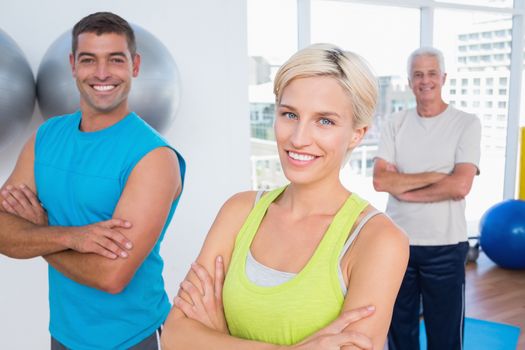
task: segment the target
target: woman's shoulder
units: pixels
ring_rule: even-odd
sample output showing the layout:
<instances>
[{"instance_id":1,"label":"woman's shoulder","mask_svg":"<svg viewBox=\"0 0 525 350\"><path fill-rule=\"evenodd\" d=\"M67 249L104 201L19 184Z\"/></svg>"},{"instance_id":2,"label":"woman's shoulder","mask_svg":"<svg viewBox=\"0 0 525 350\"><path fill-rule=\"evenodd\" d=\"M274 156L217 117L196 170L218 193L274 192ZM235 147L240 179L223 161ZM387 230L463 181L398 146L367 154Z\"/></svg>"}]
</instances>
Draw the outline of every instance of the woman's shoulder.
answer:
<instances>
[{"instance_id":1,"label":"woman's shoulder","mask_svg":"<svg viewBox=\"0 0 525 350\"><path fill-rule=\"evenodd\" d=\"M200 254L198 260L202 262L206 262L213 266L213 262L217 255L224 256L227 267L233 249L236 238L240 230L247 218L253 206L253 202L257 192L253 191L247 191L234 194L225 201L215 219L209 231Z\"/></svg>"},{"instance_id":2,"label":"woman's shoulder","mask_svg":"<svg viewBox=\"0 0 525 350\"><path fill-rule=\"evenodd\" d=\"M221 208L217 217L220 221L226 220L236 227L243 223L249 214L253 207L257 195L257 191L245 191L243 192L239 192L233 195L225 201Z\"/></svg>"},{"instance_id":3,"label":"woman's shoulder","mask_svg":"<svg viewBox=\"0 0 525 350\"><path fill-rule=\"evenodd\" d=\"M359 236L359 240L364 251L370 250L391 251L407 250L409 245L408 237L404 231L397 225L393 221L387 214L379 211L370 205L365 211L364 215L374 212L378 213L378 214L369 219L363 227Z\"/></svg>"},{"instance_id":4,"label":"woman's shoulder","mask_svg":"<svg viewBox=\"0 0 525 350\"><path fill-rule=\"evenodd\" d=\"M383 212L370 218L362 228L351 249L347 252L348 256L348 263L346 267L349 277L354 272L360 270L370 271L370 268L376 272L385 269L389 271L397 270L401 271L405 269L408 261L409 253L409 241L405 232L398 226ZM365 214L375 210L370 208L365 209Z\"/></svg>"},{"instance_id":5,"label":"woman's shoulder","mask_svg":"<svg viewBox=\"0 0 525 350\"><path fill-rule=\"evenodd\" d=\"M224 210L240 210L248 208L250 209L252 208L258 193L257 191L245 191L236 193L227 199L223 205Z\"/></svg>"}]
</instances>

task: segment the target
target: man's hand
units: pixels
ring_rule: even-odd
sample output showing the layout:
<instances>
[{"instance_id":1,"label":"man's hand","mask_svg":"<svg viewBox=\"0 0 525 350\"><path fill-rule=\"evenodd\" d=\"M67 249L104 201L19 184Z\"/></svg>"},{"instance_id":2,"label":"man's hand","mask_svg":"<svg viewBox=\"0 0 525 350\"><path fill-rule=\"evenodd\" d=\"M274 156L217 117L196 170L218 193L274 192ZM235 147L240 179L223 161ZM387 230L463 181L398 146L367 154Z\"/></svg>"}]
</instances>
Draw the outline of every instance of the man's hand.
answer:
<instances>
[{"instance_id":1,"label":"man's hand","mask_svg":"<svg viewBox=\"0 0 525 350\"><path fill-rule=\"evenodd\" d=\"M124 258L128 258L128 252L133 246L130 240L115 228L130 228L132 224L128 221L119 219L111 219L109 220L79 227L70 227L70 233L66 239L66 246L73 250L82 253L94 253L110 259L115 259L119 257Z\"/></svg>"},{"instance_id":2,"label":"man's hand","mask_svg":"<svg viewBox=\"0 0 525 350\"><path fill-rule=\"evenodd\" d=\"M109 220L89 225L77 227L68 227L64 234L64 245L73 250L83 253L94 253L111 259L115 259L119 257L125 258L129 255L126 250L132 249L132 243L120 232L115 228L131 228L131 223L127 221L118 219ZM35 193L28 187L22 184L18 186L7 186L1 193L4 198L2 205L7 212L13 215L20 217L37 225L44 226L48 226L48 219L46 211L42 206Z\"/></svg>"},{"instance_id":3,"label":"man's hand","mask_svg":"<svg viewBox=\"0 0 525 350\"><path fill-rule=\"evenodd\" d=\"M17 187L8 185L1 193L4 198L2 202L2 206L5 210L7 212L13 215L20 217L37 225L44 226L48 226L48 218L47 213L34 193L26 185L22 184Z\"/></svg>"},{"instance_id":4,"label":"man's hand","mask_svg":"<svg viewBox=\"0 0 525 350\"><path fill-rule=\"evenodd\" d=\"M390 172L399 173L399 172L396 166L394 165L396 164L391 163L387 163L386 167L386 171Z\"/></svg>"}]
</instances>

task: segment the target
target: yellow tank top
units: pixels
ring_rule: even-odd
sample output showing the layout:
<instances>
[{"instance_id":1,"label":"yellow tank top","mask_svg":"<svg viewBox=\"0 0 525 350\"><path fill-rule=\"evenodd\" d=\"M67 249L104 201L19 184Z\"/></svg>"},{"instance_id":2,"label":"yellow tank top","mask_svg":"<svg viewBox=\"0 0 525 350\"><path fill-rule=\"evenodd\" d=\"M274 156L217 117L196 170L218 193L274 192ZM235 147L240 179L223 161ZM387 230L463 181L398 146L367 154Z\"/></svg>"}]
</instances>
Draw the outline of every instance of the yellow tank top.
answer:
<instances>
[{"instance_id":1,"label":"yellow tank top","mask_svg":"<svg viewBox=\"0 0 525 350\"><path fill-rule=\"evenodd\" d=\"M311 258L300 272L291 280L273 287L265 287L257 285L250 281L246 274L246 258L253 239L269 206L283 191L284 187L264 195L255 205L238 234L225 280L223 291L224 310L230 333L234 336L247 339L282 345L291 345L301 341L330 323L340 314L344 299L338 277L339 256L351 229L359 215L368 203L355 194L351 194L337 213Z\"/></svg>"}]
</instances>

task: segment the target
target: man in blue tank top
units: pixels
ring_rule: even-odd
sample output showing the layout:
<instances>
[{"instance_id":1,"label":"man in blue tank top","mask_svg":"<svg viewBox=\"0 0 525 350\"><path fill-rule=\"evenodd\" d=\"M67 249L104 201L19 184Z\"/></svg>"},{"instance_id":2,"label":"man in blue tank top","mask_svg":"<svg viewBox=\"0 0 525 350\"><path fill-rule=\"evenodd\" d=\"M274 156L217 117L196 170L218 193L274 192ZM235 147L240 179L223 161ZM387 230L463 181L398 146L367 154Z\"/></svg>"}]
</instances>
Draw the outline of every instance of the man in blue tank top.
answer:
<instances>
[{"instance_id":1,"label":"man in blue tank top","mask_svg":"<svg viewBox=\"0 0 525 350\"><path fill-rule=\"evenodd\" d=\"M185 168L185 161L160 135L129 109L128 99L132 78L138 76L140 64L133 31L125 20L111 13L104 12L86 16L74 26L70 62L80 95L80 110L73 114L52 118L45 122L24 146L14 170L1 190L0 223L0 253L19 259L41 256L49 263L49 286L51 349L157 349L159 331L170 309L162 277L163 261L159 254L160 245L175 210L182 190Z\"/></svg>"}]
</instances>

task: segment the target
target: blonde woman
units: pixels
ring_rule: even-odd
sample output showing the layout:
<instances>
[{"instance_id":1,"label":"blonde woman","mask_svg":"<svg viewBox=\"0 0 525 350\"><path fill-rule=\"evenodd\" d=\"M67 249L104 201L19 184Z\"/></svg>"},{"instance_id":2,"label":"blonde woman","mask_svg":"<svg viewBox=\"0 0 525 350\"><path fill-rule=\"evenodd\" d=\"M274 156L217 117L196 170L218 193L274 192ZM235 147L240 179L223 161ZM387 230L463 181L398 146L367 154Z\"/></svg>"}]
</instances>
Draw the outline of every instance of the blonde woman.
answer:
<instances>
[{"instance_id":1,"label":"blonde woman","mask_svg":"<svg viewBox=\"0 0 525 350\"><path fill-rule=\"evenodd\" d=\"M388 218L341 184L339 177L340 169L353 149L360 143L370 124L377 98L376 80L361 57L328 44L316 44L303 49L291 57L278 71L275 81L276 110L275 133L282 168L290 184L269 193L245 192L234 195L224 204L210 230L196 262L182 284L174 306L166 322L162 337L163 349L328 349L378 349L383 347L391 318L393 305L408 261L408 241L403 232Z\"/></svg>"}]
</instances>

